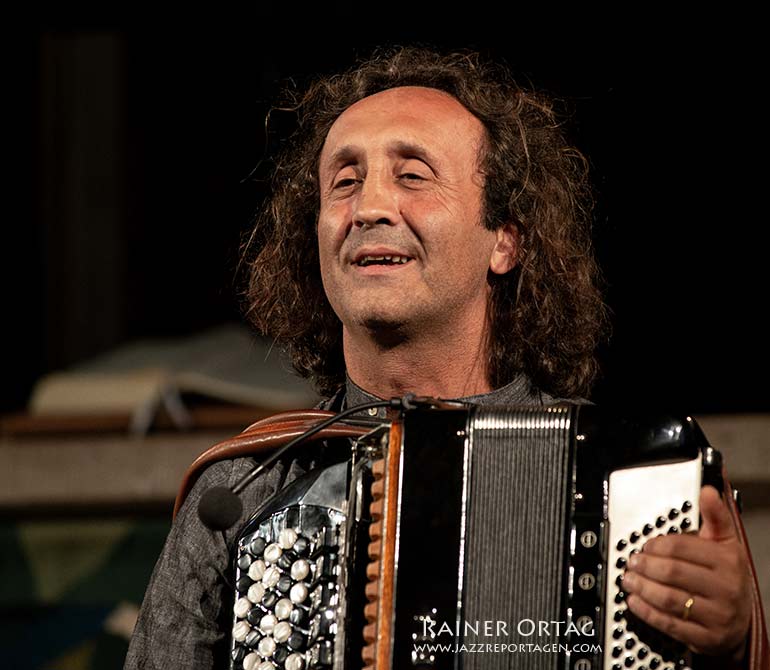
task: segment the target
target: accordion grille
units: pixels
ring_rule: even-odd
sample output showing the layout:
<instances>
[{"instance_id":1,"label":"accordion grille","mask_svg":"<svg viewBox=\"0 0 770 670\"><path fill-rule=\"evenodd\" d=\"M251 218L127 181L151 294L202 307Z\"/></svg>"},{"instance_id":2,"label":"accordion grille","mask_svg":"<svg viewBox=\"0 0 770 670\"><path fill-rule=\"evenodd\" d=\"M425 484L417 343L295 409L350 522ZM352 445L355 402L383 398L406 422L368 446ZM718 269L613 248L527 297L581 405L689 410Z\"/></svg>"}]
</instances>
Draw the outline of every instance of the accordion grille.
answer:
<instances>
[{"instance_id":1,"label":"accordion grille","mask_svg":"<svg viewBox=\"0 0 770 670\"><path fill-rule=\"evenodd\" d=\"M470 420L470 452L465 548L466 559L463 592L463 618L466 623L494 621L495 637L468 641L514 644L559 644L555 629L548 635L530 634L529 622L522 628L527 637L517 634L518 623L524 619L549 622L559 620L567 506L571 410L567 406L543 409L479 409ZM463 661L465 670L511 668L526 670L555 668L558 655L547 653L514 653L510 654L468 654ZM505 623L507 637L500 637L497 621Z\"/></svg>"}]
</instances>

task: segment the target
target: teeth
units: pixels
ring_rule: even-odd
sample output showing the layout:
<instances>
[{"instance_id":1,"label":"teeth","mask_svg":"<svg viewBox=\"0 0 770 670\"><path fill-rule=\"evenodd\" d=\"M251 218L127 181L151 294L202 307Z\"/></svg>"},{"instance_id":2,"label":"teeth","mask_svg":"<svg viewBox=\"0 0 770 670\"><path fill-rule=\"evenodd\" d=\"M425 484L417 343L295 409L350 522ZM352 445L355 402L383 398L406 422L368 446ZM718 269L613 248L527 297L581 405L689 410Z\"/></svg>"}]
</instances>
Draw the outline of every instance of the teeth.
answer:
<instances>
[{"instance_id":1,"label":"teeth","mask_svg":"<svg viewBox=\"0 0 770 670\"><path fill-rule=\"evenodd\" d=\"M361 258L357 263L360 266L365 266L372 263L384 261L394 264L406 264L410 259L406 256L393 255L373 256L368 255Z\"/></svg>"}]
</instances>

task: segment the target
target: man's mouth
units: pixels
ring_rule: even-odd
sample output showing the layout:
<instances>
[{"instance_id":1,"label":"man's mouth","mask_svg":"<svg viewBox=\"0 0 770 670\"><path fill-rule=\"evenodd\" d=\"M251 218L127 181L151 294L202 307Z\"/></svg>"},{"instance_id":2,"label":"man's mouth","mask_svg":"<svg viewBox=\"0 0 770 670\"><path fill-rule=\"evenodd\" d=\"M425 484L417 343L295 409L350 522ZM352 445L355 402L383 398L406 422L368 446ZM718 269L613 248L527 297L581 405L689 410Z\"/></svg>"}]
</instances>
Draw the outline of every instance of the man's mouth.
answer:
<instances>
[{"instance_id":1,"label":"man's mouth","mask_svg":"<svg viewBox=\"0 0 770 670\"><path fill-rule=\"evenodd\" d=\"M384 255L380 256L370 255L365 255L356 260L354 264L360 267L366 267L372 265L404 265L413 259L411 257L400 255Z\"/></svg>"}]
</instances>

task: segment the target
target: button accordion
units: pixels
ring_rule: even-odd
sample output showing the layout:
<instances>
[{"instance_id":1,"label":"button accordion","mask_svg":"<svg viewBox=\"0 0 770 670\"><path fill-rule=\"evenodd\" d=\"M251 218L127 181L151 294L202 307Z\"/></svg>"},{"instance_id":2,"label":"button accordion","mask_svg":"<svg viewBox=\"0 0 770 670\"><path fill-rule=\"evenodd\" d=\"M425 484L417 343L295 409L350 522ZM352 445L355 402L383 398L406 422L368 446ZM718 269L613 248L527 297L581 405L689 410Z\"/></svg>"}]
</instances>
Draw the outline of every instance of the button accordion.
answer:
<instances>
[{"instance_id":1,"label":"button accordion","mask_svg":"<svg viewBox=\"0 0 770 670\"><path fill-rule=\"evenodd\" d=\"M337 463L312 471L283 489L258 510L238 536L234 566L235 595L230 668L252 670L460 668L464 669L667 670L691 667L692 660L684 647L635 618L626 608L621 576L627 559L655 535L696 531L699 519L698 502L701 485L709 483L721 490L721 461L692 418L617 417L592 406L518 407L471 407L456 405L406 410L396 419L370 422Z\"/></svg>"}]
</instances>

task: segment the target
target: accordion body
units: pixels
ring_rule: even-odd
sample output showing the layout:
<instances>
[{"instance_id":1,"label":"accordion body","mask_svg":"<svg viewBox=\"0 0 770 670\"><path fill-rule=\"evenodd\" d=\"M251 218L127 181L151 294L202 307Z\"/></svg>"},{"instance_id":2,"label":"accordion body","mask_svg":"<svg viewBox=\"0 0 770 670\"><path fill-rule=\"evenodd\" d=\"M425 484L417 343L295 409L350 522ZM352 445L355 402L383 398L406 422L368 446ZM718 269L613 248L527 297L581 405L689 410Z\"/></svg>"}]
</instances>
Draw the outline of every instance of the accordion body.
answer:
<instances>
[{"instance_id":1,"label":"accordion body","mask_svg":"<svg viewBox=\"0 0 770 670\"><path fill-rule=\"evenodd\" d=\"M230 668L303 670L309 668L404 670L408 668L562 670L667 670L691 667L692 659L682 646L639 621L626 609L622 572L629 555L655 535L697 530L699 489L708 482L721 490L721 460L691 418L612 416L595 407L559 406L550 408L449 406L405 411L397 420L371 421L365 434L352 442L338 462L313 471L284 488L257 511L238 536L234 567L235 595Z\"/></svg>"}]
</instances>

